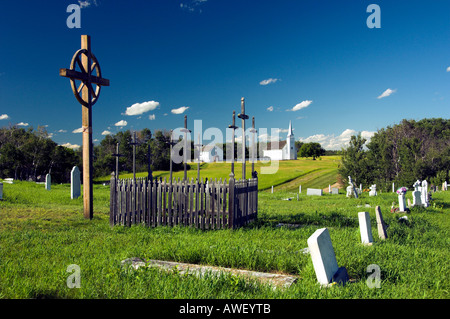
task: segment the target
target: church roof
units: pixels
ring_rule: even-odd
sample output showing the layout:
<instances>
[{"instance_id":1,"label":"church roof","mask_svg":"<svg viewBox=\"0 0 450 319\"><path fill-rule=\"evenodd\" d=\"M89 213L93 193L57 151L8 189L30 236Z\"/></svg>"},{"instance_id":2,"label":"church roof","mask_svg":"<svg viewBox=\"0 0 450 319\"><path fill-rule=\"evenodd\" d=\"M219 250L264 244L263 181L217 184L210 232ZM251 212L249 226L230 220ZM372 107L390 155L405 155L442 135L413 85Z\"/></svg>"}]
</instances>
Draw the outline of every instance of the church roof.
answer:
<instances>
[{"instance_id":1,"label":"church roof","mask_svg":"<svg viewBox=\"0 0 450 319\"><path fill-rule=\"evenodd\" d=\"M267 150L280 150L284 148L287 142L288 141L281 141L277 142L268 142L267 145Z\"/></svg>"}]
</instances>

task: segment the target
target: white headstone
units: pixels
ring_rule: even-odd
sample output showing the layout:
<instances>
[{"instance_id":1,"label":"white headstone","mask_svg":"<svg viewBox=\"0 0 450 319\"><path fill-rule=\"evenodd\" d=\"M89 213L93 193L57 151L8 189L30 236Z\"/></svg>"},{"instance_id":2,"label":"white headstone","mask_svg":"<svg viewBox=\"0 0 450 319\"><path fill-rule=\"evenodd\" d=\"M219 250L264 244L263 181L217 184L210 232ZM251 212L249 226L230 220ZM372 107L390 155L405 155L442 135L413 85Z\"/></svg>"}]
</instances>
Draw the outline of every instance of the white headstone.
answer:
<instances>
[{"instance_id":1,"label":"white headstone","mask_svg":"<svg viewBox=\"0 0 450 319\"><path fill-rule=\"evenodd\" d=\"M395 185L393 181L392 186L392 192L395 192Z\"/></svg>"},{"instance_id":2,"label":"white headstone","mask_svg":"<svg viewBox=\"0 0 450 319\"><path fill-rule=\"evenodd\" d=\"M331 186L330 183L328 188L330 195L331 193Z\"/></svg>"},{"instance_id":3,"label":"white headstone","mask_svg":"<svg viewBox=\"0 0 450 319\"><path fill-rule=\"evenodd\" d=\"M386 225L382 216L380 206L376 206L375 210L376 212L376 217L378 234L379 238L384 240L387 238Z\"/></svg>"},{"instance_id":4,"label":"white headstone","mask_svg":"<svg viewBox=\"0 0 450 319\"><path fill-rule=\"evenodd\" d=\"M45 189L47 190L51 190L51 175L49 174L46 175L45 184Z\"/></svg>"},{"instance_id":5,"label":"white headstone","mask_svg":"<svg viewBox=\"0 0 450 319\"><path fill-rule=\"evenodd\" d=\"M300 184L299 186L299 193L303 192L302 191L302 188Z\"/></svg>"},{"instance_id":6,"label":"white headstone","mask_svg":"<svg viewBox=\"0 0 450 319\"><path fill-rule=\"evenodd\" d=\"M327 228L323 228L317 230L309 237L307 241L314 268L318 282L323 285L326 285L330 283L334 275L338 270L338 266L334 250L332 244L330 236Z\"/></svg>"},{"instance_id":7,"label":"white headstone","mask_svg":"<svg viewBox=\"0 0 450 319\"><path fill-rule=\"evenodd\" d=\"M421 184L419 180L418 180L414 183L413 188L414 186L414 191L412 192L413 200L413 206L420 206L422 205L421 198Z\"/></svg>"},{"instance_id":8,"label":"white headstone","mask_svg":"<svg viewBox=\"0 0 450 319\"><path fill-rule=\"evenodd\" d=\"M4 199L3 198L3 183L0 182L0 200Z\"/></svg>"},{"instance_id":9,"label":"white headstone","mask_svg":"<svg viewBox=\"0 0 450 319\"><path fill-rule=\"evenodd\" d=\"M347 197L355 196L353 197L358 198L358 192L356 188L353 183L351 176L348 176L349 180L349 184L350 184L347 188Z\"/></svg>"},{"instance_id":10,"label":"white headstone","mask_svg":"<svg viewBox=\"0 0 450 319\"><path fill-rule=\"evenodd\" d=\"M445 191L449 190L448 189L448 185L446 180L444 183Z\"/></svg>"},{"instance_id":11,"label":"white headstone","mask_svg":"<svg viewBox=\"0 0 450 319\"><path fill-rule=\"evenodd\" d=\"M339 189L337 188L332 188L331 190L331 194L335 195L339 194Z\"/></svg>"},{"instance_id":12,"label":"white headstone","mask_svg":"<svg viewBox=\"0 0 450 319\"><path fill-rule=\"evenodd\" d=\"M271 189L271 193L275 192L274 191L274 187L272 185Z\"/></svg>"},{"instance_id":13,"label":"white headstone","mask_svg":"<svg viewBox=\"0 0 450 319\"><path fill-rule=\"evenodd\" d=\"M377 196L376 185L377 184L375 184L371 186L370 189L369 196Z\"/></svg>"},{"instance_id":14,"label":"white headstone","mask_svg":"<svg viewBox=\"0 0 450 319\"><path fill-rule=\"evenodd\" d=\"M81 196L81 188L80 171L77 166L74 166L72 170L71 171L71 199L76 199Z\"/></svg>"},{"instance_id":15,"label":"white headstone","mask_svg":"<svg viewBox=\"0 0 450 319\"><path fill-rule=\"evenodd\" d=\"M422 181L421 199L422 204L424 207L428 207L429 204L428 199L428 183L425 179L424 181Z\"/></svg>"},{"instance_id":16,"label":"white headstone","mask_svg":"<svg viewBox=\"0 0 450 319\"><path fill-rule=\"evenodd\" d=\"M402 193L398 195L399 207L399 211L401 212L405 212L406 210L405 194Z\"/></svg>"},{"instance_id":17,"label":"white headstone","mask_svg":"<svg viewBox=\"0 0 450 319\"><path fill-rule=\"evenodd\" d=\"M309 196L313 195L312 196L316 195L314 196L322 196L323 192L322 189L316 189L308 188L307 191L307 195Z\"/></svg>"},{"instance_id":18,"label":"white headstone","mask_svg":"<svg viewBox=\"0 0 450 319\"><path fill-rule=\"evenodd\" d=\"M360 212L359 211L358 216L360 231L361 240L363 244L371 244L373 241L372 233L371 229L370 216L368 212Z\"/></svg>"}]
</instances>

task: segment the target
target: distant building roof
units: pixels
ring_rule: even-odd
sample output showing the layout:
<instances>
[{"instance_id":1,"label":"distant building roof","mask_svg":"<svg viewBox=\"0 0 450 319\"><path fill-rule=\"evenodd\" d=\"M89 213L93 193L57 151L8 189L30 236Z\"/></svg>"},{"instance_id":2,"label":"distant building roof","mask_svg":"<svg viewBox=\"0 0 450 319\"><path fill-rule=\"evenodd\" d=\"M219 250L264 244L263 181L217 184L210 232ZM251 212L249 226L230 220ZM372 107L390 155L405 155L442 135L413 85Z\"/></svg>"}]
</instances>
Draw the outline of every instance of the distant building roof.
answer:
<instances>
[{"instance_id":1,"label":"distant building roof","mask_svg":"<svg viewBox=\"0 0 450 319\"><path fill-rule=\"evenodd\" d=\"M277 142L268 142L267 145L267 150L280 150L284 148L287 142L288 141L281 141Z\"/></svg>"}]
</instances>

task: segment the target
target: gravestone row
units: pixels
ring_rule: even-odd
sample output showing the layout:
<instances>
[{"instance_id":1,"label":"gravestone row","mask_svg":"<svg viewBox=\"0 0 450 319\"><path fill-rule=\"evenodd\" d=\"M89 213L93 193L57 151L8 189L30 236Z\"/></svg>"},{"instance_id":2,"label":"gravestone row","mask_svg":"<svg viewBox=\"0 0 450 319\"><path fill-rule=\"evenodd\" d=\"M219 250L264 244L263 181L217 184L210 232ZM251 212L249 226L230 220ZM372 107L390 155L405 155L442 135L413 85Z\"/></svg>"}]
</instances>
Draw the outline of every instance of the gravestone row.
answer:
<instances>
[{"instance_id":1,"label":"gravestone row","mask_svg":"<svg viewBox=\"0 0 450 319\"><path fill-rule=\"evenodd\" d=\"M322 228L315 231L307 240L309 253L310 253L317 280L321 286L326 287L335 283L341 284L345 285L349 278L346 268L338 266L330 235L327 228ZM368 212L359 212L358 216L361 240L362 244L370 246L373 242L371 227L370 216ZM380 207L378 205L375 209L378 233L379 238L383 240L387 239L386 226L382 216Z\"/></svg>"}]
</instances>

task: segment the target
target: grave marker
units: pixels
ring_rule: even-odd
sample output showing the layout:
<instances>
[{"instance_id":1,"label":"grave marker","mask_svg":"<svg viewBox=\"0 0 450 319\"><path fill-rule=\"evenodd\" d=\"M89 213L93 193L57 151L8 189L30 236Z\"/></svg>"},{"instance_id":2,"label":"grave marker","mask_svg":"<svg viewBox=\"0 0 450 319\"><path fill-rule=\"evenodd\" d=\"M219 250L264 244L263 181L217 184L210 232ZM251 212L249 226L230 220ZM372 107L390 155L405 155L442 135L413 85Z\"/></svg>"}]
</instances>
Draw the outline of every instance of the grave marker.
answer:
<instances>
[{"instance_id":1,"label":"grave marker","mask_svg":"<svg viewBox=\"0 0 450 319\"><path fill-rule=\"evenodd\" d=\"M424 207L428 207L429 206L428 195L428 183L425 179L424 181L422 181L421 199L422 204Z\"/></svg>"},{"instance_id":2,"label":"grave marker","mask_svg":"<svg viewBox=\"0 0 450 319\"><path fill-rule=\"evenodd\" d=\"M0 200L3 200L3 183L0 182Z\"/></svg>"},{"instance_id":3,"label":"grave marker","mask_svg":"<svg viewBox=\"0 0 450 319\"><path fill-rule=\"evenodd\" d=\"M322 196L323 194L323 190L321 189L316 189L308 188L307 191L307 195L310 196Z\"/></svg>"},{"instance_id":4,"label":"grave marker","mask_svg":"<svg viewBox=\"0 0 450 319\"><path fill-rule=\"evenodd\" d=\"M373 241L372 233L371 229L370 216L368 212L359 212L358 215L359 224L360 228L360 234L362 243L367 245L371 245Z\"/></svg>"},{"instance_id":5,"label":"grave marker","mask_svg":"<svg viewBox=\"0 0 450 319\"><path fill-rule=\"evenodd\" d=\"M370 189L369 196L377 196L376 185L377 184L375 184L371 186Z\"/></svg>"},{"instance_id":6,"label":"grave marker","mask_svg":"<svg viewBox=\"0 0 450 319\"><path fill-rule=\"evenodd\" d=\"M338 195L339 193L339 188L332 188L331 190L331 194L334 195Z\"/></svg>"},{"instance_id":7,"label":"grave marker","mask_svg":"<svg viewBox=\"0 0 450 319\"><path fill-rule=\"evenodd\" d=\"M67 77L70 79L72 89L75 96L78 101L82 106L82 119L83 159L83 182L84 218L93 219L93 176L92 161L93 157L92 126L92 107L98 100L102 86L109 86L109 80L102 78L99 62L91 51L91 43L90 36L86 35L81 35L81 49L76 52L73 57L71 62L70 69L60 69L60 76ZM75 71L78 64L80 71ZM80 81L79 85L75 82Z\"/></svg>"},{"instance_id":8,"label":"grave marker","mask_svg":"<svg viewBox=\"0 0 450 319\"><path fill-rule=\"evenodd\" d=\"M45 189L47 190L51 190L51 175L49 174L46 175L45 184Z\"/></svg>"},{"instance_id":9,"label":"grave marker","mask_svg":"<svg viewBox=\"0 0 450 319\"><path fill-rule=\"evenodd\" d=\"M421 198L421 189L420 191L421 186L419 185L421 185L419 180L418 180L414 183L413 188L414 186L414 191L412 192L413 198L413 206L420 206L422 205Z\"/></svg>"},{"instance_id":10,"label":"grave marker","mask_svg":"<svg viewBox=\"0 0 450 319\"><path fill-rule=\"evenodd\" d=\"M71 199L77 199L81 194L81 188L80 171L77 166L74 166L72 170L71 171Z\"/></svg>"},{"instance_id":11,"label":"grave marker","mask_svg":"<svg viewBox=\"0 0 450 319\"><path fill-rule=\"evenodd\" d=\"M337 262L328 229L326 227L315 231L307 240L309 250L311 257L318 282L323 286L327 285L332 281L344 283L349 279L345 267L339 268Z\"/></svg>"},{"instance_id":12,"label":"grave marker","mask_svg":"<svg viewBox=\"0 0 450 319\"><path fill-rule=\"evenodd\" d=\"M379 238L384 240L387 239L386 225L382 216L380 206L376 206L375 210L376 214L377 227L378 233Z\"/></svg>"}]
</instances>

